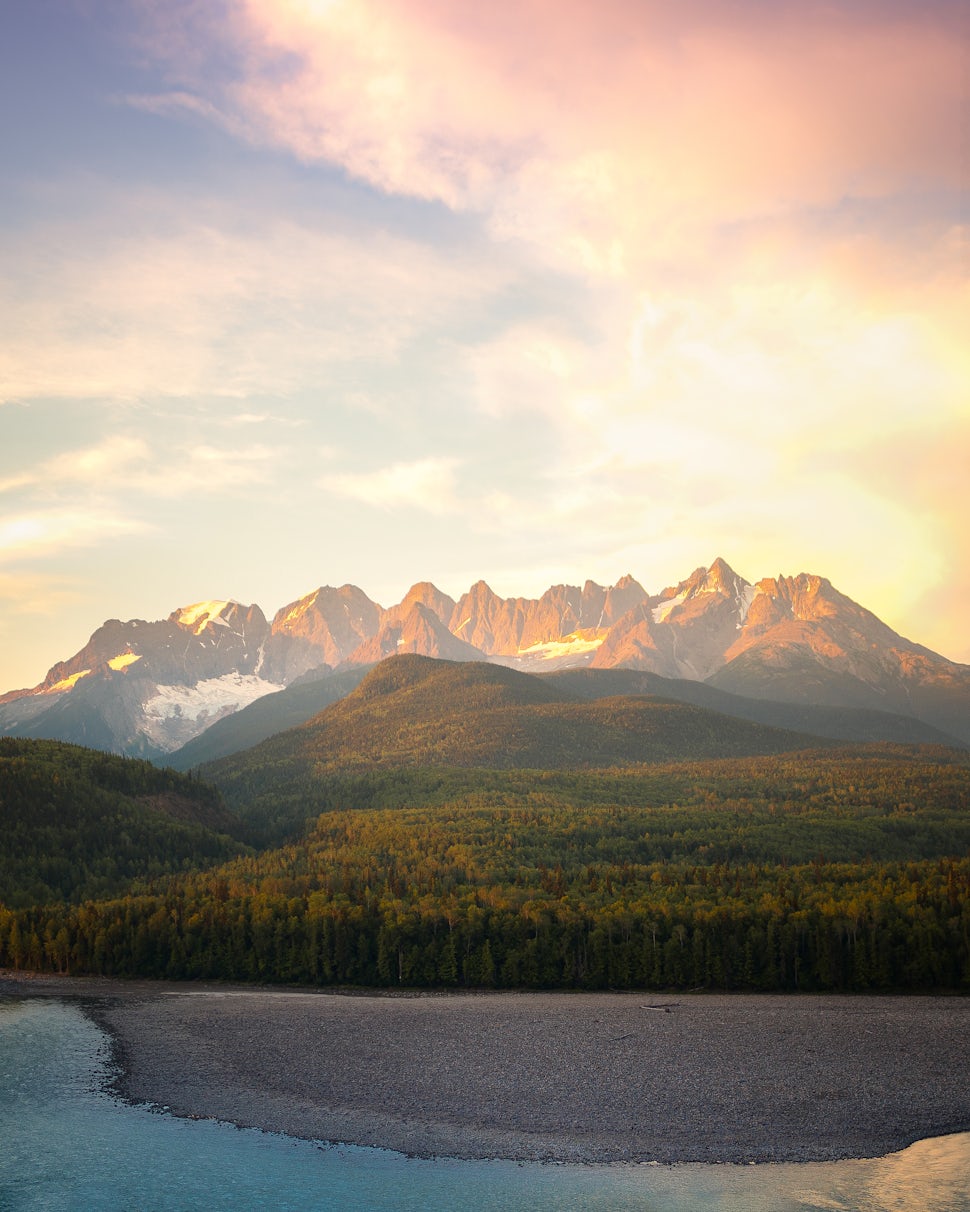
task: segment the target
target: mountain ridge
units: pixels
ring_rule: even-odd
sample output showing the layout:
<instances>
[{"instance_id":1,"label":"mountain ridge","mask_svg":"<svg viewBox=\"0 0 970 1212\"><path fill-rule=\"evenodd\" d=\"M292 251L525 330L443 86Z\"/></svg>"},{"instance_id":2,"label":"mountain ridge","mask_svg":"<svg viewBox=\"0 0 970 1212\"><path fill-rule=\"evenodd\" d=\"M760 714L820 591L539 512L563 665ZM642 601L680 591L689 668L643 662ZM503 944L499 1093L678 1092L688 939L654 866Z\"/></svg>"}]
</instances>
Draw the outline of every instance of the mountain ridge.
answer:
<instances>
[{"instance_id":1,"label":"mountain ridge","mask_svg":"<svg viewBox=\"0 0 970 1212\"><path fill-rule=\"evenodd\" d=\"M37 686L0 695L0 735L32 736L78 742L127 754L155 757L173 753L228 716L303 679L334 676L405 652L457 661L487 661L529 673L576 668L634 670L701 685L744 698L800 706L876 712L918 721L963 744L970 744L970 669L900 635L821 576L809 573L746 581L721 558L654 595L629 574L612 586L554 584L538 598L501 598L481 579L456 601L427 581L415 583L399 604L385 609L354 585L323 586L279 609L270 621L259 606L215 598L179 608L158 622L107 620L74 656L55 664Z\"/></svg>"}]
</instances>

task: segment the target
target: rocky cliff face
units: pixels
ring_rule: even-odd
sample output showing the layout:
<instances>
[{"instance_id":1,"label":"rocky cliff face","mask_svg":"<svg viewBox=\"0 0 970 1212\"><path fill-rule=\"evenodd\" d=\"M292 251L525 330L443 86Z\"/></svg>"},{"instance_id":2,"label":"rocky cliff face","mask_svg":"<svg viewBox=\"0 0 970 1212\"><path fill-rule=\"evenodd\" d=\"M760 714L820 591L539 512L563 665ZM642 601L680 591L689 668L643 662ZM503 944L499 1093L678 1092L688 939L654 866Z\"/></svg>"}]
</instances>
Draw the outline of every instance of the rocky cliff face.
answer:
<instances>
[{"instance_id":1,"label":"rocky cliff face","mask_svg":"<svg viewBox=\"0 0 970 1212\"><path fill-rule=\"evenodd\" d=\"M344 585L338 589L328 586L319 588L307 596L280 609L272 620L272 638L267 655L268 667L287 681L312 667L324 664L335 666L343 662L361 642L375 635L379 628L383 611L363 591L354 586Z\"/></svg>"},{"instance_id":2,"label":"rocky cliff face","mask_svg":"<svg viewBox=\"0 0 970 1212\"><path fill-rule=\"evenodd\" d=\"M373 664L393 655L404 653L416 654L454 661L484 660L484 653L452 634L431 607L415 600L405 614L402 610L389 611L377 634L357 647L345 662L345 667Z\"/></svg>"},{"instance_id":3,"label":"rocky cliff face","mask_svg":"<svg viewBox=\"0 0 970 1212\"><path fill-rule=\"evenodd\" d=\"M212 600L176 610L165 621L107 621L75 656L54 666L39 686L0 698L0 733L56 737L131 753L169 753L230 712L307 674L368 665L402 652L460 661L485 659L531 671L578 667L639 669L668 678L688 679L746 696L795 703L876 708L918 718L970 744L970 670L900 636L820 576L805 574L747 582L720 559L653 596L629 575L610 587L553 585L539 599L499 597L481 580L456 602L427 581L414 585L399 604L385 610L355 586L323 587L278 611L270 625L259 607Z\"/></svg>"},{"instance_id":4,"label":"rocky cliff face","mask_svg":"<svg viewBox=\"0 0 970 1212\"><path fill-rule=\"evenodd\" d=\"M223 716L281 686L268 678L262 666L271 628L260 608L229 601L207 601L174 611L167 619L155 622L108 620L75 656L54 666L39 686L0 705L0 732L69 740L126 753L152 755L173 750Z\"/></svg>"}]
</instances>

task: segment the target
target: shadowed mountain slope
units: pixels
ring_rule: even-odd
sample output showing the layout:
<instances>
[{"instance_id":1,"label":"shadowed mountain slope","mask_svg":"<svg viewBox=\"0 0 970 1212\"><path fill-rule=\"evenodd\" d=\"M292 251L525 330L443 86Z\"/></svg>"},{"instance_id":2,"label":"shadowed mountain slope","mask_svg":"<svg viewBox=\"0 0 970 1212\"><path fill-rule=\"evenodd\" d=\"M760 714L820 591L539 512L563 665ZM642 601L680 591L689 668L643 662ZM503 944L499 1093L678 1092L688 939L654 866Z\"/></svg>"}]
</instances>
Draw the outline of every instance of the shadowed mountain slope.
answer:
<instances>
[{"instance_id":1,"label":"shadowed mountain slope","mask_svg":"<svg viewBox=\"0 0 970 1212\"><path fill-rule=\"evenodd\" d=\"M250 750L203 766L202 773L222 788L231 804L244 804L263 794L288 797L312 788L328 777L391 767L460 767L546 769L628 766L643 763L774 754L824 745L818 738L736 719L687 704L640 695L585 701L544 679L486 663L454 663L409 655L384 660L355 690L300 727L268 739Z\"/></svg>"},{"instance_id":2,"label":"shadowed mountain slope","mask_svg":"<svg viewBox=\"0 0 970 1212\"><path fill-rule=\"evenodd\" d=\"M649 696L697 706L739 719L822 738L847 742L888 742L904 744L929 744L964 747L959 740L913 717L857 708L822 707L742 697L695 681L665 678L645 671L625 669L606 670L582 668L537 675L564 699L591 700L629 696ZM371 667L322 676L311 683L299 683L257 701L220 721L166 759L174 769L187 770L245 750L283 731L300 726L358 686Z\"/></svg>"},{"instance_id":3,"label":"shadowed mountain slope","mask_svg":"<svg viewBox=\"0 0 970 1212\"><path fill-rule=\"evenodd\" d=\"M887 742L903 744L928 744L967 748L958 738L914 717L878 710L775 701L761 698L750 698L719 689L709 683L664 677L648 672L629 669L595 669L583 668L541 675L552 684L583 699L596 699L621 695L649 695L692 704L738 718L834 740L857 742Z\"/></svg>"},{"instance_id":4,"label":"shadowed mountain slope","mask_svg":"<svg viewBox=\"0 0 970 1212\"><path fill-rule=\"evenodd\" d=\"M251 747L276 734L301 725L357 687L366 675L369 667L356 669L297 682L283 690L265 696L219 721L166 759L168 765L177 770L185 771Z\"/></svg>"},{"instance_id":5,"label":"shadowed mountain slope","mask_svg":"<svg viewBox=\"0 0 970 1212\"><path fill-rule=\"evenodd\" d=\"M55 741L0 738L0 901L10 907L54 900L72 900L119 895L131 881L215 864L240 853L240 821L226 809L216 789L170 770L161 770L144 761L123 758Z\"/></svg>"}]
</instances>

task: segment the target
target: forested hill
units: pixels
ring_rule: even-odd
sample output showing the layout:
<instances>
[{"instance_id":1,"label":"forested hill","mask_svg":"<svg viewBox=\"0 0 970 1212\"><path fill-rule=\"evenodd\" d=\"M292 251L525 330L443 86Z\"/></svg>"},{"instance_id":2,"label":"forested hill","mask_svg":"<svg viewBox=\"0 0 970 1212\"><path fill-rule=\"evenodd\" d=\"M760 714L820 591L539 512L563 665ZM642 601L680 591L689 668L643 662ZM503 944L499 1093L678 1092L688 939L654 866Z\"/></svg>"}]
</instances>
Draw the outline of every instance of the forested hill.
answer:
<instances>
[{"instance_id":1,"label":"forested hill","mask_svg":"<svg viewBox=\"0 0 970 1212\"><path fill-rule=\"evenodd\" d=\"M0 967L129 976L401 987L602 988L969 991L970 981L970 753L938 746L839 745L646 695L585 699L562 684L494 665L401 656L378 665L353 692L308 723L209 767L228 797L194 777L58 742L0 739Z\"/></svg>"},{"instance_id":2,"label":"forested hill","mask_svg":"<svg viewBox=\"0 0 970 1212\"><path fill-rule=\"evenodd\" d=\"M637 765L642 763L766 755L826 745L819 738L740 720L688 704L647 696L623 696L589 701L545 679L487 663L455 663L404 654L380 663L356 689L302 726L269 739L247 751L200 767L200 773L220 786L230 803L239 807L267 795L277 800L300 795L312 802L314 793L328 777L386 767L461 767L544 770Z\"/></svg>"},{"instance_id":3,"label":"forested hill","mask_svg":"<svg viewBox=\"0 0 970 1212\"><path fill-rule=\"evenodd\" d=\"M780 728L851 743L884 742L903 744L941 745L953 748L970 748L955 737L915 717L867 708L777 701L766 698L752 698L718 689L704 682L664 677L649 671L629 668L593 669L587 667L567 669L538 675L561 690L585 700L626 695L649 695L691 704L724 714ZM195 763L185 763L177 768L185 769Z\"/></svg>"},{"instance_id":4,"label":"forested hill","mask_svg":"<svg viewBox=\"0 0 970 1212\"><path fill-rule=\"evenodd\" d=\"M133 880L209 866L241 853L245 848L238 839L241 826L214 788L174 771L159 769L145 761L123 758L61 742L0 738L0 902L12 907L61 900L77 901L121 893Z\"/></svg>"},{"instance_id":5,"label":"forested hill","mask_svg":"<svg viewBox=\"0 0 970 1212\"><path fill-rule=\"evenodd\" d=\"M967 816L970 761L963 752L873 747L605 771L411 770L387 767L356 776L350 807L325 812L297 842L213 869L143 882L130 895L78 906L48 905L13 913L0 905L0 965L152 977L277 981L332 985L431 987L963 991L970 990L970 820Z\"/></svg>"}]
</instances>

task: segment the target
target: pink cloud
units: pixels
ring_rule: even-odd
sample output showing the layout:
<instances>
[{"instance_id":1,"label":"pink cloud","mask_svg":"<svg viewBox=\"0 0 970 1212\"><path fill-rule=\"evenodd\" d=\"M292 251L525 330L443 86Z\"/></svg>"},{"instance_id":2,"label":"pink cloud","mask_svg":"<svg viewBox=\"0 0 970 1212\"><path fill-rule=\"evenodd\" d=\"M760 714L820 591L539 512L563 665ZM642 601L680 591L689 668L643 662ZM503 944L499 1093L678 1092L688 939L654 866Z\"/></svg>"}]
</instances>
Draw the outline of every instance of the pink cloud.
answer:
<instances>
[{"instance_id":1,"label":"pink cloud","mask_svg":"<svg viewBox=\"0 0 970 1212\"><path fill-rule=\"evenodd\" d=\"M598 239L607 224L628 239L644 237L643 220L653 225L721 221L923 184L958 186L961 97L965 99L965 47L929 9L884 14L832 6L694 5L538 0L478 6L396 0L305 4L290 0L241 0L238 31L245 46L244 69L230 90L230 103L245 115L253 136L283 145L303 158L333 161L383 189L484 209L506 194L505 227L515 228L509 207L551 209L555 218Z\"/></svg>"}]
</instances>

